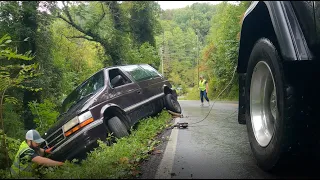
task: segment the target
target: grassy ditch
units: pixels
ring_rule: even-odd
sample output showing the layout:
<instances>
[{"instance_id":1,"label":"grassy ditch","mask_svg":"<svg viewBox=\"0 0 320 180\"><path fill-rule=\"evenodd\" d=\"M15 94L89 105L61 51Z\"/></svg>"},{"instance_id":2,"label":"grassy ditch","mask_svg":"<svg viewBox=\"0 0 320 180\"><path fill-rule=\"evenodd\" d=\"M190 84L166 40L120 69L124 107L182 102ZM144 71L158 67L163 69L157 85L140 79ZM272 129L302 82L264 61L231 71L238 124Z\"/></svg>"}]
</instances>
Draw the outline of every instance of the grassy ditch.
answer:
<instances>
[{"instance_id":1,"label":"grassy ditch","mask_svg":"<svg viewBox=\"0 0 320 180\"><path fill-rule=\"evenodd\" d=\"M72 162L67 162L63 167L55 168L48 168L44 173L45 175L41 178L82 178L86 179L101 178L110 178L114 179L131 178L139 176L140 171L138 171L140 162L149 156L159 141L155 140L156 135L160 133L164 129L169 126L169 122L171 121L171 116L166 111L162 111L159 115L153 118L148 118L141 121L137 127L137 129L131 132L130 136L119 139L116 143L111 146L108 146L101 142L99 142L99 147L97 148L88 155L87 159L82 161L80 165Z\"/></svg>"},{"instance_id":2,"label":"grassy ditch","mask_svg":"<svg viewBox=\"0 0 320 180\"><path fill-rule=\"evenodd\" d=\"M171 115L166 111L162 111L158 116L141 120L136 129L132 130L130 135L126 137L117 140L117 142L110 146L108 146L100 140L99 143L99 147L89 153L86 159L78 163L66 161L64 165L60 167L47 167L41 169L41 179L72 179L76 178L87 179L104 179L108 178L115 179L121 179L134 178L140 175L139 167L140 163L150 155L160 141L156 140L156 136L162 132L166 128L170 126L170 122L172 119ZM5 176L10 179L9 173Z\"/></svg>"}]
</instances>

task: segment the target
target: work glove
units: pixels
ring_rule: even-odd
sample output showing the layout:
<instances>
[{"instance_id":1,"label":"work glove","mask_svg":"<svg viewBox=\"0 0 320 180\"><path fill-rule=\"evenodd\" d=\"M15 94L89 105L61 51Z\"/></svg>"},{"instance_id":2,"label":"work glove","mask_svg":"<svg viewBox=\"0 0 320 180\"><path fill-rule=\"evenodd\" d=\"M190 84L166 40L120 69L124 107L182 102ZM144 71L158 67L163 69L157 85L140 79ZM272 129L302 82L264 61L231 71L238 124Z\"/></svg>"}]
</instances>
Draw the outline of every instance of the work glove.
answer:
<instances>
[{"instance_id":1,"label":"work glove","mask_svg":"<svg viewBox=\"0 0 320 180\"><path fill-rule=\"evenodd\" d=\"M49 154L53 153L51 152L53 148L52 146L51 148L45 149L45 153Z\"/></svg>"}]
</instances>

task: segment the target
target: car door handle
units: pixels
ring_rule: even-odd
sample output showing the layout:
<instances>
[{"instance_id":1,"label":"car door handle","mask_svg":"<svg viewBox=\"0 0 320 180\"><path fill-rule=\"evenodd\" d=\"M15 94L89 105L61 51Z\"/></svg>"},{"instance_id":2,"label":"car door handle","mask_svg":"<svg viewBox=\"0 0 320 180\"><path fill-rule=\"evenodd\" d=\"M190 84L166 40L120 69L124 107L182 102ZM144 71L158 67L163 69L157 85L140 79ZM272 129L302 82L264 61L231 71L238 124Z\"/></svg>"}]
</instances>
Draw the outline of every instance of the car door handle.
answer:
<instances>
[{"instance_id":1,"label":"car door handle","mask_svg":"<svg viewBox=\"0 0 320 180\"><path fill-rule=\"evenodd\" d=\"M138 90L137 93L141 94L141 92L142 91Z\"/></svg>"}]
</instances>

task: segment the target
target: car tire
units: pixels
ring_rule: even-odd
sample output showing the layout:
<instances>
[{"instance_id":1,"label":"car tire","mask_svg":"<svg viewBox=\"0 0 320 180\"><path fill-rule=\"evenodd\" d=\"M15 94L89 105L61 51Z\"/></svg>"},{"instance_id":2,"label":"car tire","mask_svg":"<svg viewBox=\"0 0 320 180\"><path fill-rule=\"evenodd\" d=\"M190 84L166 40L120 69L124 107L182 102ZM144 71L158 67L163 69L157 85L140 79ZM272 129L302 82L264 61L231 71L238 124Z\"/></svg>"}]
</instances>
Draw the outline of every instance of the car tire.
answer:
<instances>
[{"instance_id":1,"label":"car tire","mask_svg":"<svg viewBox=\"0 0 320 180\"><path fill-rule=\"evenodd\" d=\"M287 83L280 58L274 45L267 39L264 38L257 41L251 53L248 64L246 81L245 84L245 98L246 108L245 112L248 135L251 149L256 159L258 166L265 171L272 172L278 172L286 166L288 167L292 159L294 143L296 142L296 131L295 110L296 106L295 93L293 87Z\"/></svg>"},{"instance_id":2,"label":"car tire","mask_svg":"<svg viewBox=\"0 0 320 180\"><path fill-rule=\"evenodd\" d=\"M179 103L176 98L173 98L175 97L171 94L167 94L165 97L165 105L166 109L172 111L176 113L181 113L181 107Z\"/></svg>"},{"instance_id":3,"label":"car tire","mask_svg":"<svg viewBox=\"0 0 320 180\"><path fill-rule=\"evenodd\" d=\"M123 136L128 136L129 134L129 133L124 123L116 116L114 117L113 117L107 121L107 124L111 132L113 132L115 137L118 138L125 137Z\"/></svg>"}]
</instances>

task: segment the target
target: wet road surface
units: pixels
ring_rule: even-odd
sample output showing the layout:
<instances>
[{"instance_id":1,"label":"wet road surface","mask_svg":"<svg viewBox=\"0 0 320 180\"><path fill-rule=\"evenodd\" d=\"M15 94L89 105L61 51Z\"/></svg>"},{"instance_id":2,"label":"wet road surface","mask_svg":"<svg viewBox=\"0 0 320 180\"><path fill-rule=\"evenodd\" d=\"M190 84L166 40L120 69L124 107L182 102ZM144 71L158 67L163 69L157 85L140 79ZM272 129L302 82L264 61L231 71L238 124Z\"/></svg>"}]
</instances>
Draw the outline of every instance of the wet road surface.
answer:
<instances>
[{"instance_id":1,"label":"wet road surface","mask_svg":"<svg viewBox=\"0 0 320 180\"><path fill-rule=\"evenodd\" d=\"M186 129L180 129L174 128L171 132L169 141L168 141L163 154L159 163L153 167L147 165L149 169L155 168L158 170L154 176L155 179L206 179L210 178L237 179L251 179L256 178L260 179L271 178L300 178L291 175L277 176L262 171L256 164L249 145L246 126L238 124L237 119L238 102L216 102L206 120L201 121L207 114L211 108L206 103L204 107L200 107L199 101L195 101L181 100L180 103L182 107L184 118L177 118L174 122L188 122L190 126ZM306 174L301 177L309 177ZM149 175L149 179L153 177Z\"/></svg>"}]
</instances>

